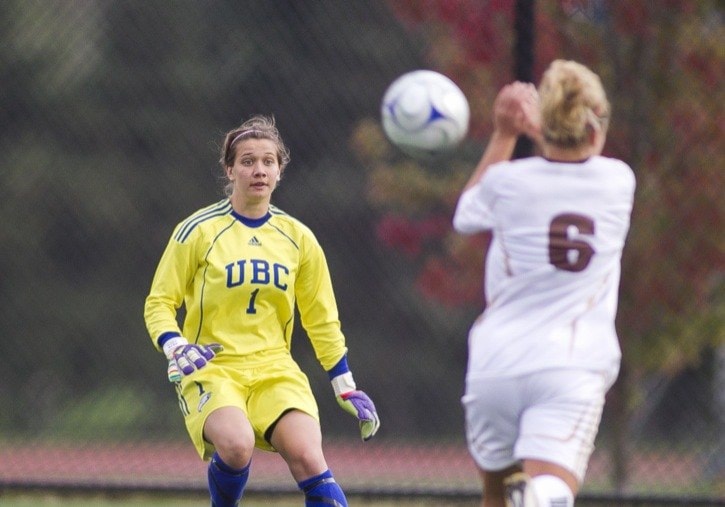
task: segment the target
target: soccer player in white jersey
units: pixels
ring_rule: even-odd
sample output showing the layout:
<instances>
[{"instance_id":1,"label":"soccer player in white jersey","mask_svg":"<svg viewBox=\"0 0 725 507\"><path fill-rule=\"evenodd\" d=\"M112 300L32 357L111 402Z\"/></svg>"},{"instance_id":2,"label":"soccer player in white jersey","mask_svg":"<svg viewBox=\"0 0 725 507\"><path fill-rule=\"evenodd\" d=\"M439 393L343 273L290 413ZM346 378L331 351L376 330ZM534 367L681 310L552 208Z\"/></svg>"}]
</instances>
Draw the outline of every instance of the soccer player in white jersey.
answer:
<instances>
[{"instance_id":1,"label":"soccer player in white jersey","mask_svg":"<svg viewBox=\"0 0 725 507\"><path fill-rule=\"evenodd\" d=\"M347 506L345 495L333 477L323 456L318 410L308 379L289 353L296 306L319 363L328 373L336 399L343 409L358 418L363 441L372 438L380 425L374 404L365 393L357 389L347 362L347 350L324 252L312 232L299 221L271 205L271 197L289 161L289 153L271 117L255 116L224 135L220 162L226 180L225 199L196 212L177 225L160 260L145 305L145 321L154 345L168 357L168 378L175 386L188 433L202 459L209 460L208 477L212 507L238 506L246 484L254 447L280 453L305 496L305 506ZM177 322L177 311L184 305L183 328Z\"/></svg>"},{"instance_id":2,"label":"soccer player in white jersey","mask_svg":"<svg viewBox=\"0 0 725 507\"><path fill-rule=\"evenodd\" d=\"M470 329L464 406L468 447L481 472L484 506L572 507L592 452L606 393L618 374L621 355L615 325L622 250L629 227L635 187L634 173L625 162L601 156L611 108L598 75L577 62L556 60L547 69L538 90L531 84L518 82L503 87L494 104L494 132L481 159L460 196L453 220L454 228L465 235L490 230L492 237L485 265L486 308ZM510 161L518 136L524 134L536 140L542 155Z\"/></svg>"}]
</instances>

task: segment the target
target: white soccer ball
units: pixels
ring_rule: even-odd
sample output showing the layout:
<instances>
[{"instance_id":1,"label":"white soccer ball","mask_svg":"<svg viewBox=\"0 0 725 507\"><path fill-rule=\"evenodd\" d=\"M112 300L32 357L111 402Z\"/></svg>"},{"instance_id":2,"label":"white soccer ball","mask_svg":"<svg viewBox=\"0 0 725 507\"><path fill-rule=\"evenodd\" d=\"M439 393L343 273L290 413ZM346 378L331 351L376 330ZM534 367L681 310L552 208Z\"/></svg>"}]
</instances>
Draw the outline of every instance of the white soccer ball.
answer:
<instances>
[{"instance_id":1,"label":"white soccer ball","mask_svg":"<svg viewBox=\"0 0 725 507\"><path fill-rule=\"evenodd\" d=\"M468 102L462 91L452 80L440 73L429 70L417 70L402 75L392 82L384 94L381 111L383 129L388 139L406 153L417 158L427 159L441 154L457 146L468 133L470 111Z\"/></svg>"}]
</instances>

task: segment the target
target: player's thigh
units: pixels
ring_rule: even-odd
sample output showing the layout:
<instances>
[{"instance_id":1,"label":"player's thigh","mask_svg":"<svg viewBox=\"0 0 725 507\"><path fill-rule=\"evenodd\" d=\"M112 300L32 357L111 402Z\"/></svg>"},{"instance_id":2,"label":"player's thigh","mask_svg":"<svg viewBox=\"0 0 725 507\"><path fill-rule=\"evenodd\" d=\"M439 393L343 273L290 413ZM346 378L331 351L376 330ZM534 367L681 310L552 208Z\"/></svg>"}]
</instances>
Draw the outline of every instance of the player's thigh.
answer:
<instances>
[{"instance_id":1,"label":"player's thigh","mask_svg":"<svg viewBox=\"0 0 725 507\"><path fill-rule=\"evenodd\" d=\"M210 363L204 368L183 379L181 384L177 386L177 392L179 403L187 430L194 445L202 459L209 459L214 451L214 447L204 436L204 429L206 421L210 414L223 407L235 407L244 412L246 409L247 393L243 386L233 381L221 366Z\"/></svg>"},{"instance_id":2,"label":"player's thigh","mask_svg":"<svg viewBox=\"0 0 725 507\"><path fill-rule=\"evenodd\" d=\"M521 460L530 459L553 463L569 470L580 483L584 476L589 459L594 448L594 442L601 418L607 386L607 382L604 376L593 372L578 370L552 370L530 376L528 390L529 396L529 407L522 413L519 439L515 447L515 456Z\"/></svg>"},{"instance_id":3,"label":"player's thigh","mask_svg":"<svg viewBox=\"0 0 725 507\"><path fill-rule=\"evenodd\" d=\"M322 438L320 424L318 420L312 416L304 412L297 410L290 410L278 419L270 433L270 441L280 453L295 454L305 454L322 448Z\"/></svg>"},{"instance_id":4,"label":"player's thigh","mask_svg":"<svg viewBox=\"0 0 725 507\"><path fill-rule=\"evenodd\" d=\"M254 434L250 423L244 411L239 406L225 406L216 409L208 415L204 424L203 431L204 439L213 445L222 456L238 456L251 457L255 443Z\"/></svg>"},{"instance_id":5,"label":"player's thigh","mask_svg":"<svg viewBox=\"0 0 725 507\"><path fill-rule=\"evenodd\" d=\"M522 401L521 390L521 380L517 378L486 378L467 381L465 394L462 399L465 416L466 435L469 451L479 468L486 471L500 471L513 465L518 461L514 455L514 447L519 434L518 421Z\"/></svg>"},{"instance_id":6,"label":"player's thigh","mask_svg":"<svg viewBox=\"0 0 725 507\"><path fill-rule=\"evenodd\" d=\"M320 425L318 420L306 413L296 410L292 410L285 413L274 426L269 439L274 447L287 463L296 481L300 481L323 472L328 468L322 450L322 441Z\"/></svg>"},{"instance_id":7,"label":"player's thigh","mask_svg":"<svg viewBox=\"0 0 725 507\"><path fill-rule=\"evenodd\" d=\"M247 406L249 419L254 430L258 447L269 450L273 450L270 440L272 432L280 418L291 410L297 410L309 415L319 426L319 414L317 404L307 377L293 360L280 361L261 372L251 388Z\"/></svg>"}]
</instances>

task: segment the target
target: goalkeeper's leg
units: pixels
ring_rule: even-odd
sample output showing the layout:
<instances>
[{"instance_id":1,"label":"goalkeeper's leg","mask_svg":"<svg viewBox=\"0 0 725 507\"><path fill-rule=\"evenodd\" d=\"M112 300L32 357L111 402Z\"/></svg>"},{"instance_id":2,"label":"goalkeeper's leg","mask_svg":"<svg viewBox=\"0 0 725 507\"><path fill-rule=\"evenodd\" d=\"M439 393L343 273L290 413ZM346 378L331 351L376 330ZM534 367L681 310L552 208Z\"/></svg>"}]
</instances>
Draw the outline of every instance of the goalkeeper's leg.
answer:
<instances>
[{"instance_id":1,"label":"goalkeeper's leg","mask_svg":"<svg viewBox=\"0 0 725 507\"><path fill-rule=\"evenodd\" d=\"M298 483L299 488L305 493L305 507L347 507L348 505L346 498L340 486L336 483L330 470L327 470L322 473L305 480Z\"/></svg>"},{"instance_id":2,"label":"goalkeeper's leg","mask_svg":"<svg viewBox=\"0 0 725 507\"><path fill-rule=\"evenodd\" d=\"M298 410L291 410L282 415L270 431L270 441L286 462L299 487L305 495L305 507L347 507L348 503L342 490L335 480L327 465L322 449L322 437L319 423L315 417Z\"/></svg>"},{"instance_id":3,"label":"goalkeeper's leg","mask_svg":"<svg viewBox=\"0 0 725 507\"><path fill-rule=\"evenodd\" d=\"M214 446L215 450L208 468L209 489L213 507L236 507L241 499L249 474L249 469L254 448L254 434L250 424L243 411L237 407L225 406L212 411L208 416L205 422L203 432L206 441Z\"/></svg>"},{"instance_id":4,"label":"goalkeeper's leg","mask_svg":"<svg viewBox=\"0 0 725 507\"><path fill-rule=\"evenodd\" d=\"M212 505L214 507L236 507L239 503L241 499L248 479L250 466L251 462L241 469L235 469L224 463L217 453L214 453L208 468L208 482Z\"/></svg>"}]
</instances>

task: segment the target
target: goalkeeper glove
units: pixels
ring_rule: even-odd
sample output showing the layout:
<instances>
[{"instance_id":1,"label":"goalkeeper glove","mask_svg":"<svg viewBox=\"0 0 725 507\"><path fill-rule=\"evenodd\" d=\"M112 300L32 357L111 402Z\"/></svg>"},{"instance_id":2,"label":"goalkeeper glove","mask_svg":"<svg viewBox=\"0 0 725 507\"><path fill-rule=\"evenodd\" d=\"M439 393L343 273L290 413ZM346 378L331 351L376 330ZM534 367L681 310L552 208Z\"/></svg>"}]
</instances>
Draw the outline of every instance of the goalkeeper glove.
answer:
<instances>
[{"instance_id":1,"label":"goalkeeper glove","mask_svg":"<svg viewBox=\"0 0 725 507\"><path fill-rule=\"evenodd\" d=\"M348 371L331 379L331 383L338 403L342 409L349 413L358 419L359 423L362 440L366 441L372 438L376 433L380 426L379 418L374 404L367 394L357 389L351 373Z\"/></svg>"},{"instance_id":2,"label":"goalkeeper glove","mask_svg":"<svg viewBox=\"0 0 725 507\"><path fill-rule=\"evenodd\" d=\"M179 336L170 339L165 342L163 346L163 350L168 360L167 376L169 381L173 383L179 383L183 376L191 374L197 369L204 367L223 348L220 344L214 343L209 345L189 344L185 338Z\"/></svg>"}]
</instances>

